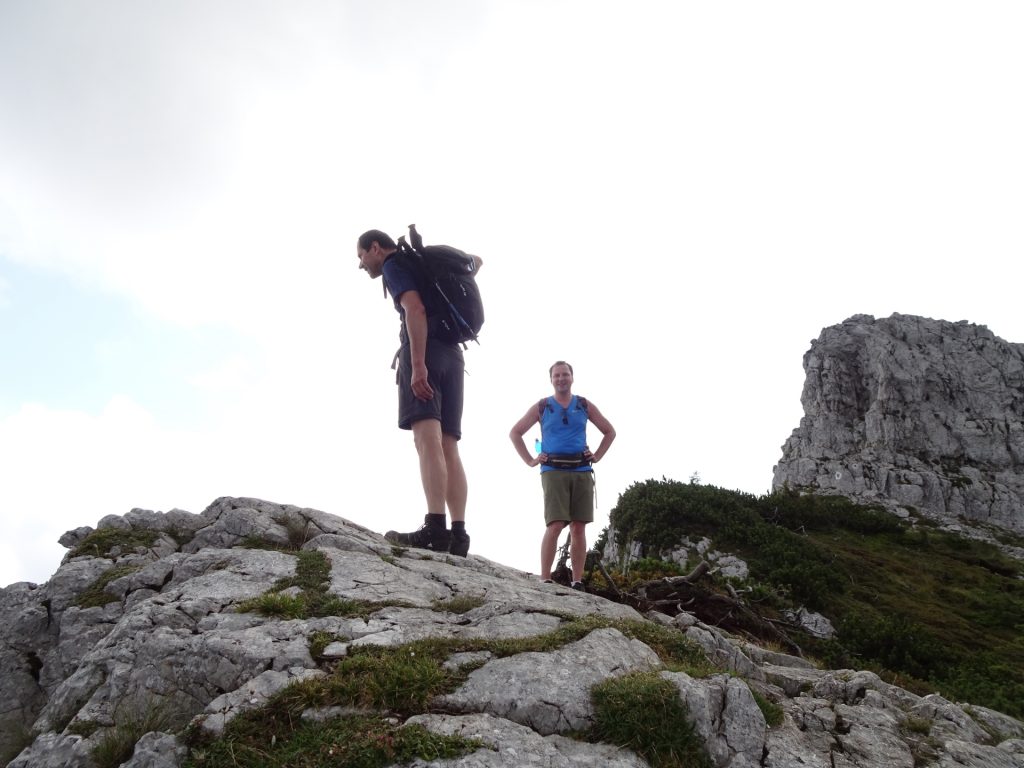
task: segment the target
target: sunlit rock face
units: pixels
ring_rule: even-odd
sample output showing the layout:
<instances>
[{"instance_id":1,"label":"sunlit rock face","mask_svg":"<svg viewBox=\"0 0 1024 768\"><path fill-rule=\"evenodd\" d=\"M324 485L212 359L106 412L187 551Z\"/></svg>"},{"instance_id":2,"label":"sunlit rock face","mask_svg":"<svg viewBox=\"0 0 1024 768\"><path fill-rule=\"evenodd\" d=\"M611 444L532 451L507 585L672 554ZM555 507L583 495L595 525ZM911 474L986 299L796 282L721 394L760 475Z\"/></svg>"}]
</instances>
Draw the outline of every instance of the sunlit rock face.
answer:
<instances>
[{"instance_id":1,"label":"sunlit rock face","mask_svg":"<svg viewBox=\"0 0 1024 768\"><path fill-rule=\"evenodd\" d=\"M806 378L801 398L805 415L784 445L782 458L774 469L773 488L808 489L880 504L905 515L913 511L947 523L987 524L1024 534L1024 345L1005 342L983 326L895 314L883 320L860 314L822 331L803 358Z\"/></svg>"}]
</instances>

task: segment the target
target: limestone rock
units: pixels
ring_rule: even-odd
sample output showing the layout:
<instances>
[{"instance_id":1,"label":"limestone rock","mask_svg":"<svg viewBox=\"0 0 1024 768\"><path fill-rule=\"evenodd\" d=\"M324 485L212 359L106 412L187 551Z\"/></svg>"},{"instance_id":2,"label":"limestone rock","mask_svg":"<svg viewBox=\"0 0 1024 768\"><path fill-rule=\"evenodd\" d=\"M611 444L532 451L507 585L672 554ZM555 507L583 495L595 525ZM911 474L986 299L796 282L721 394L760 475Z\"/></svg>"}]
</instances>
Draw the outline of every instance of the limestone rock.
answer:
<instances>
[{"instance_id":1,"label":"limestone rock","mask_svg":"<svg viewBox=\"0 0 1024 768\"><path fill-rule=\"evenodd\" d=\"M456 735L471 739L478 739L489 746L457 761L447 761L445 765L469 768L521 768L534 766L548 768L591 768L596 765L605 768L645 768L648 764L633 753L610 745L584 743L558 735L542 736L530 728L505 719L486 714L460 715L421 715L410 718L408 723L422 725L432 731L445 735ZM417 760L409 765L421 768L438 765Z\"/></svg>"},{"instance_id":2,"label":"limestone rock","mask_svg":"<svg viewBox=\"0 0 1024 768\"><path fill-rule=\"evenodd\" d=\"M714 764L723 768L744 768L760 766L765 744L767 726L763 715L755 701L749 687L743 682L727 675L717 675L698 681L684 673L663 672L662 676L676 685L688 709L696 731L703 741Z\"/></svg>"},{"instance_id":3,"label":"limestone rock","mask_svg":"<svg viewBox=\"0 0 1024 768\"><path fill-rule=\"evenodd\" d=\"M571 617L598 617L608 621L653 622L690 640L723 672L700 678L665 669L654 649L608 625L552 650L506 655L476 650L451 654L444 667L467 672L461 686L409 720L440 734L459 734L479 739L487 746L461 758L411 764L451 768L533 766L639 768L647 763L633 751L574 738L593 722L592 685L634 671L655 671L674 683L708 755L717 768L812 766L855 768L912 765L919 757L940 766L1024 766L1024 723L992 710L955 703L937 696L919 697L863 671L817 669L804 660L740 640L687 614L642 616L629 607L555 585L479 557L456 558L415 550L396 550L379 535L349 521L322 512L253 499L222 498L198 516L177 509L165 514L141 510L102 519L95 530L158 532L154 544L68 558L45 585L16 584L0 590L0 750L22 750L10 763L11 768L92 768L91 750L132 711L161 712L160 722L138 740L127 768L178 768L188 752L182 733L188 723L216 734L237 714L259 706L293 682L330 674L331 666L360 645L395 647L417 640L507 641L552 634ZM284 620L239 609L295 575L302 549L320 552L329 562L327 589L330 597L380 605L366 615ZM783 711L783 723L768 729L754 691ZM303 718L321 719L354 714L344 707L305 711ZM68 547L78 547L93 531L80 528L64 537ZM906 723L927 723L928 739L913 735ZM96 592L96 583L105 584L98 606L80 599ZM242 547L258 539L291 551ZM311 653L313 637L326 638L325 652ZM458 612L449 609L454 598L473 598Z\"/></svg>"},{"instance_id":4,"label":"limestone rock","mask_svg":"<svg viewBox=\"0 0 1024 768\"><path fill-rule=\"evenodd\" d=\"M773 486L843 495L864 502L881 504L906 516L911 510L950 524L962 519L1024 534L1024 345L1005 342L983 326L895 314L882 320L862 314L823 330L804 357L803 418L784 445L782 457L774 470Z\"/></svg>"},{"instance_id":5,"label":"limestone rock","mask_svg":"<svg viewBox=\"0 0 1024 768\"><path fill-rule=\"evenodd\" d=\"M142 736L136 745L133 756L126 762L122 764L121 768L178 768L187 755L187 749L174 735L153 731Z\"/></svg>"},{"instance_id":6,"label":"limestone rock","mask_svg":"<svg viewBox=\"0 0 1024 768\"><path fill-rule=\"evenodd\" d=\"M523 724L544 735L584 729L592 725L591 687L607 678L660 667L658 657L649 647L636 640L629 640L614 628L591 632L586 638L549 653L526 653L489 662L472 673L466 683L456 692L438 702L456 712L485 712Z\"/></svg>"}]
</instances>

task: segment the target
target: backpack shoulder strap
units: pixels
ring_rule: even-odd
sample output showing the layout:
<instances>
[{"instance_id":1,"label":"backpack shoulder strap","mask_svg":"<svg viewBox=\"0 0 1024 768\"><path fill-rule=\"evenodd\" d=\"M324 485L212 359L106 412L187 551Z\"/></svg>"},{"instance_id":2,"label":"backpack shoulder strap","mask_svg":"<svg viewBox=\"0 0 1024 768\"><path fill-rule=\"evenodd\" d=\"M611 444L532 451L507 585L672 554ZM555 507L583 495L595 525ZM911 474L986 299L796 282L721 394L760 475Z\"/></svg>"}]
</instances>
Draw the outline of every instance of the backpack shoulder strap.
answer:
<instances>
[{"instance_id":1,"label":"backpack shoulder strap","mask_svg":"<svg viewBox=\"0 0 1024 768\"><path fill-rule=\"evenodd\" d=\"M579 405L585 413L589 416L589 406L588 402L586 398L578 395L577 399Z\"/></svg>"},{"instance_id":2,"label":"backpack shoulder strap","mask_svg":"<svg viewBox=\"0 0 1024 768\"><path fill-rule=\"evenodd\" d=\"M405 242L404 236L398 238L397 243L397 249L384 260L399 262L408 269L413 271L418 276L425 276L422 257ZM388 296L387 281L382 279L384 298Z\"/></svg>"},{"instance_id":3,"label":"backpack shoulder strap","mask_svg":"<svg viewBox=\"0 0 1024 768\"><path fill-rule=\"evenodd\" d=\"M542 421L544 412L548 404L546 397L539 400L537 405L537 409L538 421Z\"/></svg>"}]
</instances>

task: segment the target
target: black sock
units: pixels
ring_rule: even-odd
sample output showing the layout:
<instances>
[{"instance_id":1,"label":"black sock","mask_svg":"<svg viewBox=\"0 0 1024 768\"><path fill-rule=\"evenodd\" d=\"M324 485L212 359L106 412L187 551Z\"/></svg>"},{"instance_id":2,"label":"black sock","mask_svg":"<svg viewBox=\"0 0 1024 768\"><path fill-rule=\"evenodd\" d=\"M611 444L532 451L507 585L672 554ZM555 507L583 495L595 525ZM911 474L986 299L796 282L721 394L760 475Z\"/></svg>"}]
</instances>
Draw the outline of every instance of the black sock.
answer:
<instances>
[{"instance_id":1,"label":"black sock","mask_svg":"<svg viewBox=\"0 0 1024 768\"><path fill-rule=\"evenodd\" d=\"M458 531L465 532L465 521L452 521L451 525L451 529L453 532Z\"/></svg>"},{"instance_id":2,"label":"black sock","mask_svg":"<svg viewBox=\"0 0 1024 768\"><path fill-rule=\"evenodd\" d=\"M427 515L427 520L429 527L442 528L442 529L446 528L446 516L443 514L434 514L432 513Z\"/></svg>"}]
</instances>

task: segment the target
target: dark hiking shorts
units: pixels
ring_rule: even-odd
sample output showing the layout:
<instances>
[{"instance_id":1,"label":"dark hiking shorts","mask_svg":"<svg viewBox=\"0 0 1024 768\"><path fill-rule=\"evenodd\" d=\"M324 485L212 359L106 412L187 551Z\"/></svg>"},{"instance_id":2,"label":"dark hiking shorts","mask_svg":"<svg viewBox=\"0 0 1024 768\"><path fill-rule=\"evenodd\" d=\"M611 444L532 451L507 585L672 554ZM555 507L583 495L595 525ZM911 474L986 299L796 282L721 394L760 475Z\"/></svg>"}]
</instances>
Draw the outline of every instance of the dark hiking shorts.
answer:
<instances>
[{"instance_id":1,"label":"dark hiking shorts","mask_svg":"<svg viewBox=\"0 0 1024 768\"><path fill-rule=\"evenodd\" d=\"M410 349L407 344L402 347L399 354L398 381L399 407L399 428L410 430L414 422L429 418L438 419L441 423L442 433L460 439L464 389L464 360L461 348L428 339L426 358L429 383L435 395L429 402L417 399L411 389L411 374Z\"/></svg>"}]
</instances>

